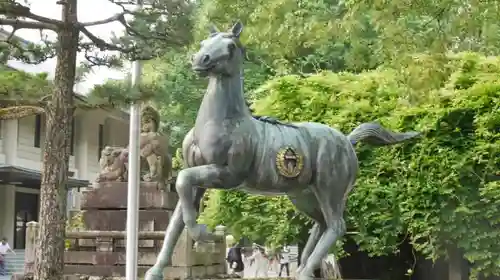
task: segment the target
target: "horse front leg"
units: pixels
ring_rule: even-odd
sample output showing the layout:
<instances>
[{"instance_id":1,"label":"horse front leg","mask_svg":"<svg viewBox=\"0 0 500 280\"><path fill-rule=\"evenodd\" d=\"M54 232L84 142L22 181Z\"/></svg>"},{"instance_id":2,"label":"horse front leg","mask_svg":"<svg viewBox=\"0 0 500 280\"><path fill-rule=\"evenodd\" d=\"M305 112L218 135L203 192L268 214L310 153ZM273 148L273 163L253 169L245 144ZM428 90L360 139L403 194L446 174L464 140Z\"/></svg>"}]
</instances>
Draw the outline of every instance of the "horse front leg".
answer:
<instances>
[{"instance_id":1,"label":"horse front leg","mask_svg":"<svg viewBox=\"0 0 500 280\"><path fill-rule=\"evenodd\" d=\"M164 278L163 274L164 270L168 265L172 265L172 258L176 244L185 226L182 216L181 204L182 203L178 202L169 222L166 230L163 244L160 252L157 257L155 265L147 271L144 280L163 280ZM202 198L206 190L200 188L196 190L195 196L193 200L191 200L195 206L199 205Z\"/></svg>"},{"instance_id":2,"label":"horse front leg","mask_svg":"<svg viewBox=\"0 0 500 280\"><path fill-rule=\"evenodd\" d=\"M242 183L242 180L231 174L226 166L212 164L210 165L205 165L188 168L179 172L176 182L176 188L181 206L183 220L186 226L188 233L194 241L199 241L201 242L214 240L214 235L206 231L206 228L200 226L197 222L197 208L191 203L194 192L198 187L207 188L229 189L236 187Z\"/></svg>"}]
</instances>

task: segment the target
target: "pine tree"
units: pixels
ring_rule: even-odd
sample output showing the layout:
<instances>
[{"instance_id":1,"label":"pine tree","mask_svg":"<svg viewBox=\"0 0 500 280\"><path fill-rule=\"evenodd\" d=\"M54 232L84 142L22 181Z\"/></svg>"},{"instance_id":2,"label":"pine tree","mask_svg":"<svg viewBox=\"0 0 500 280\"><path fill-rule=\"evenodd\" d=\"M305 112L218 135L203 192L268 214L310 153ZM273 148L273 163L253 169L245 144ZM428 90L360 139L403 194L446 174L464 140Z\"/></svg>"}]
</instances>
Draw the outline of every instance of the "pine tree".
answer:
<instances>
[{"instance_id":1,"label":"pine tree","mask_svg":"<svg viewBox=\"0 0 500 280\"><path fill-rule=\"evenodd\" d=\"M12 30L6 38L0 42L0 51L3 59L17 59L27 63L37 64L50 58L56 58L55 79L51 82L46 82L43 76L27 77L25 73L15 73L4 70L2 76L13 87L0 90L0 100L4 108L0 112L1 118L5 119L18 117L29 114L45 112L47 121L46 138L43 148L43 162L41 183L40 228L37 251L34 280L63 280L65 226L66 220L66 186L68 175L68 164L70 153L70 139L73 114L76 108L89 107L117 106L138 99L145 99L144 94L130 95L128 91L118 93L104 86L95 91L93 101L85 104L75 103L73 88L77 77L77 53L84 52L86 61L81 69L87 70L94 66L119 66L123 60L144 60L159 56L161 52L169 48L183 45L189 36L189 20L192 4L188 1L173 1L154 0L145 3L143 10L131 11L133 1L124 1L106 0L121 6L124 11L109 18L93 22L79 22L77 18L77 0L60 0L56 3L61 6L62 16L60 20L44 17L33 13L29 6L10 0L0 0L0 26L9 26ZM119 21L125 28L125 35L107 42L89 31L88 27L106 24ZM53 32L58 36L54 42L42 37L43 44L36 44L25 42L14 34L20 29L30 29ZM30 84L19 85L15 79L28 79ZM29 85L36 86L28 92L22 91ZM116 55L105 54L101 51L116 51ZM129 15L135 19L131 22L125 18ZM41 85L50 91L36 89ZM19 91L15 94L16 86Z\"/></svg>"}]
</instances>

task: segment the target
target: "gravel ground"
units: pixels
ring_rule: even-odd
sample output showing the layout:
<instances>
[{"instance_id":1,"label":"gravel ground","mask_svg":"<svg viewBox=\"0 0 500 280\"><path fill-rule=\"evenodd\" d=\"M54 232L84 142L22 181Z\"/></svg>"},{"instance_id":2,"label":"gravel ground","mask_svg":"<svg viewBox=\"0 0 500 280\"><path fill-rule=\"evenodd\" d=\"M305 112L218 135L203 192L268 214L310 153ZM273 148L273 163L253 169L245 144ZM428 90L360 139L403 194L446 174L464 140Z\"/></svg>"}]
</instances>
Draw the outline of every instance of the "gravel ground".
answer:
<instances>
[{"instance_id":1,"label":"gravel ground","mask_svg":"<svg viewBox=\"0 0 500 280\"><path fill-rule=\"evenodd\" d=\"M255 274L255 266L251 266L250 267L248 263L245 263L244 278L254 278ZM272 269L268 271L268 277L276 277L278 276L279 268L279 263L272 268ZM297 267L297 262L291 262L290 265L290 277L294 277L295 275L295 271ZM286 273L284 269L283 271L283 275L281 276L286 276Z\"/></svg>"}]
</instances>

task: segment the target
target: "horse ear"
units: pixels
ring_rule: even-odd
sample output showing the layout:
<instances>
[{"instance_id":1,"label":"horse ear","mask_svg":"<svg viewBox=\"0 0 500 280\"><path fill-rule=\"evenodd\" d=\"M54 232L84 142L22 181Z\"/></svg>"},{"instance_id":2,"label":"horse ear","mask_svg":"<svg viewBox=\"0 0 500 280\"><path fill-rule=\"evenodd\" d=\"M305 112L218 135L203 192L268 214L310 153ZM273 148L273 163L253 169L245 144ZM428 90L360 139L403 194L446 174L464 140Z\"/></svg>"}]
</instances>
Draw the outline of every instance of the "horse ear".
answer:
<instances>
[{"instance_id":1,"label":"horse ear","mask_svg":"<svg viewBox=\"0 0 500 280\"><path fill-rule=\"evenodd\" d=\"M243 29L243 25L239 20L238 22L234 24L231 30L231 32L235 37L239 37Z\"/></svg>"},{"instance_id":2,"label":"horse ear","mask_svg":"<svg viewBox=\"0 0 500 280\"><path fill-rule=\"evenodd\" d=\"M214 24L211 24L209 28L210 34L215 34L219 32L217 28Z\"/></svg>"}]
</instances>

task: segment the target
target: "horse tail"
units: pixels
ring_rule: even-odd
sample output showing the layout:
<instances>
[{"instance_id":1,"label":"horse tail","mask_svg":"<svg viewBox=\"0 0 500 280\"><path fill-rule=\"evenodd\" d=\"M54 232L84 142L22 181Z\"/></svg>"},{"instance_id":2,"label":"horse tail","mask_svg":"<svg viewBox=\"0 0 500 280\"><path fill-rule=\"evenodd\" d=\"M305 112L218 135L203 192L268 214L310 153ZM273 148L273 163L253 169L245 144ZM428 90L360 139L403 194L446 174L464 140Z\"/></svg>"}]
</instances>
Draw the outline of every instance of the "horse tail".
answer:
<instances>
[{"instance_id":1,"label":"horse tail","mask_svg":"<svg viewBox=\"0 0 500 280\"><path fill-rule=\"evenodd\" d=\"M399 133L393 132L385 128L381 125L377 123L363 123L357 127L347 136L351 143L354 145L361 141L374 146L383 146L396 144L416 137L421 134L417 132L409 132Z\"/></svg>"}]
</instances>

